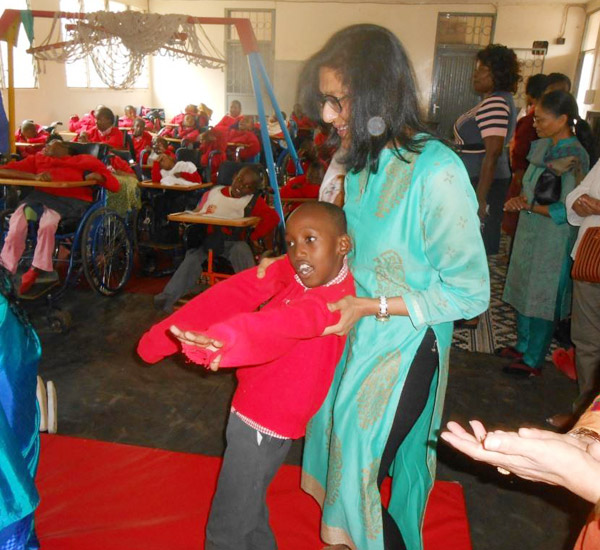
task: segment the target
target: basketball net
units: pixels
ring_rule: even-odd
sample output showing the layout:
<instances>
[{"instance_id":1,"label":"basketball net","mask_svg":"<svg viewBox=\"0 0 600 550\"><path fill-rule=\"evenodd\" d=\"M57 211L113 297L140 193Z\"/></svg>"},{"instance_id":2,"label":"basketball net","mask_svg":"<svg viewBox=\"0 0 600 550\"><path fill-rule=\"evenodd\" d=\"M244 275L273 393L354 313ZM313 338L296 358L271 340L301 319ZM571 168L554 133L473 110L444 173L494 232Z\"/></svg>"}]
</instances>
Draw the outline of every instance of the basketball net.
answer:
<instances>
[{"instance_id":1,"label":"basketball net","mask_svg":"<svg viewBox=\"0 0 600 550\"><path fill-rule=\"evenodd\" d=\"M160 55L186 59L190 63L206 68L224 68L224 55L217 49L201 26L189 22L186 15L172 15L151 14L132 11L114 12L101 11L87 14L84 19L66 20L67 24L61 26L61 18L55 15L49 35L32 53L38 61L72 62L89 56L101 80L109 87L115 89L131 88L142 73L146 56ZM60 42L61 30L64 38Z\"/></svg>"}]
</instances>

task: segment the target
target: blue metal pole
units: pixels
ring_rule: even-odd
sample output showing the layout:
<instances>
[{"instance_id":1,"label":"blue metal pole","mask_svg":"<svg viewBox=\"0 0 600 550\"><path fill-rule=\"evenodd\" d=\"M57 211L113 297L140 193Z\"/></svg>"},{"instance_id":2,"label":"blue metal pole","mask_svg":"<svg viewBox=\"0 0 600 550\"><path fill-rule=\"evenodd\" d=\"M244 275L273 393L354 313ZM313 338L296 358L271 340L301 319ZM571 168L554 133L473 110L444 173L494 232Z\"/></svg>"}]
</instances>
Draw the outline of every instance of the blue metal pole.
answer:
<instances>
[{"instance_id":1,"label":"blue metal pole","mask_svg":"<svg viewBox=\"0 0 600 550\"><path fill-rule=\"evenodd\" d=\"M286 122L285 122L273 90L262 59L259 55L257 61L260 72L268 94L283 132L285 140L288 146L288 150L291 155L296 167L297 176L303 174L302 166L289 133Z\"/></svg>"},{"instance_id":2,"label":"blue metal pole","mask_svg":"<svg viewBox=\"0 0 600 550\"><path fill-rule=\"evenodd\" d=\"M267 170L269 181L274 193L274 202L275 208L280 218L280 222L279 227L282 233L282 238L285 226L283 210L276 176L275 166L267 124L261 90L259 77L257 67L260 61L260 54L257 52L248 53L248 59L252 83L257 104L260 126L261 135L267 166Z\"/></svg>"}]
</instances>

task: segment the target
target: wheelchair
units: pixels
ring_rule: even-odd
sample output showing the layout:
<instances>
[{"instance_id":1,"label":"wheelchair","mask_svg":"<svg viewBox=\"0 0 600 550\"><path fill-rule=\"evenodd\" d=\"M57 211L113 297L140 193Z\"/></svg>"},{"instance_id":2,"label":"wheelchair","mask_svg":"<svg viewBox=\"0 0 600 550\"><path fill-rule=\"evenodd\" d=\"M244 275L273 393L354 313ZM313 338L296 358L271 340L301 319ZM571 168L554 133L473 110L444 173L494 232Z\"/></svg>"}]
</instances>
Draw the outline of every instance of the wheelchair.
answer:
<instances>
[{"instance_id":1,"label":"wheelchair","mask_svg":"<svg viewBox=\"0 0 600 550\"><path fill-rule=\"evenodd\" d=\"M68 312L56 308L55 304L69 288L75 287L84 276L90 287L99 294L105 296L113 296L122 290L129 280L132 271L134 250L131 235L124 219L112 210L106 207L107 190L99 186L95 191L95 198L81 218L62 218L55 234L55 247L53 261L56 272L63 273L62 278L51 282L39 291L35 290L38 284L34 285L31 292L19 297L23 301L30 301L45 298L48 306L47 317L51 328L60 332L66 331L70 324L70 316ZM30 222L25 251L19 263L19 269L26 269L30 266L35 248L37 231L35 222ZM70 144L76 154L91 154L102 160L108 154L108 147L103 144L76 144ZM3 244L8 228L8 223L14 209L8 209L0 212L1 240Z\"/></svg>"}]
</instances>

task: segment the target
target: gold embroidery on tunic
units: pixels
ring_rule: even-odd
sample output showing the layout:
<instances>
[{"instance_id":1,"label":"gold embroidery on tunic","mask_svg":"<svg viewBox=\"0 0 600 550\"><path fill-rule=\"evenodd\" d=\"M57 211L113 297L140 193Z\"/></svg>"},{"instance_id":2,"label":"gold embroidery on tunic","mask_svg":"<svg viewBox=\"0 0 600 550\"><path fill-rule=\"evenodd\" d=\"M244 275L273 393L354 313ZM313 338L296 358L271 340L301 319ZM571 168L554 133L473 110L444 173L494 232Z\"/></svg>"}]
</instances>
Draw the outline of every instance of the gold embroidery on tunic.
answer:
<instances>
[{"instance_id":1,"label":"gold embroidery on tunic","mask_svg":"<svg viewBox=\"0 0 600 550\"><path fill-rule=\"evenodd\" d=\"M367 429L375 424L382 416L388 403L391 394L398 379L401 356L400 350L394 350L379 357L377 363L362 383L356 398L360 428Z\"/></svg>"},{"instance_id":2,"label":"gold embroidery on tunic","mask_svg":"<svg viewBox=\"0 0 600 550\"><path fill-rule=\"evenodd\" d=\"M411 289L405 282L405 273L401 256L394 250L387 250L374 259L375 267L375 275L377 283L376 295L383 296L395 296L399 295L403 292Z\"/></svg>"},{"instance_id":3,"label":"gold embroidery on tunic","mask_svg":"<svg viewBox=\"0 0 600 550\"><path fill-rule=\"evenodd\" d=\"M339 437L333 434L330 440L329 455L329 463L327 475L327 481L326 498L325 503L328 505L333 505L339 496L339 490L342 479L343 460L342 453L342 445Z\"/></svg>"},{"instance_id":4,"label":"gold embroidery on tunic","mask_svg":"<svg viewBox=\"0 0 600 550\"><path fill-rule=\"evenodd\" d=\"M376 458L368 468L362 469L361 492L361 509L366 535L368 539L373 540L377 538L382 531L382 523L380 494L377 485L377 480L380 464L380 459Z\"/></svg>"},{"instance_id":5,"label":"gold embroidery on tunic","mask_svg":"<svg viewBox=\"0 0 600 550\"><path fill-rule=\"evenodd\" d=\"M404 158L409 162L405 162L399 159L394 159L388 163L385 169L385 178L382 185L375 216L381 218L392 211L403 199L410 185L415 162L415 154L403 153Z\"/></svg>"}]
</instances>

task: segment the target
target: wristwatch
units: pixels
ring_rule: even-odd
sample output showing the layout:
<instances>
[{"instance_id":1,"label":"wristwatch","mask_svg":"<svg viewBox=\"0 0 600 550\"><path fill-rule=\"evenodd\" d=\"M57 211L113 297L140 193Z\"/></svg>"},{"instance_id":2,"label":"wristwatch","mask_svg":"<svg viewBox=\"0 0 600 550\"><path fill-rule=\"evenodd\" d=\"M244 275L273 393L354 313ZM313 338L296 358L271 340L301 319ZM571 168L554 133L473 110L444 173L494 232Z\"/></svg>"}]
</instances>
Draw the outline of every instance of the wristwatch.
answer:
<instances>
[{"instance_id":1,"label":"wristwatch","mask_svg":"<svg viewBox=\"0 0 600 550\"><path fill-rule=\"evenodd\" d=\"M379 296L379 310L375 316L375 319L380 322L387 322L390 318L388 311L388 307L387 298L384 296Z\"/></svg>"}]
</instances>

